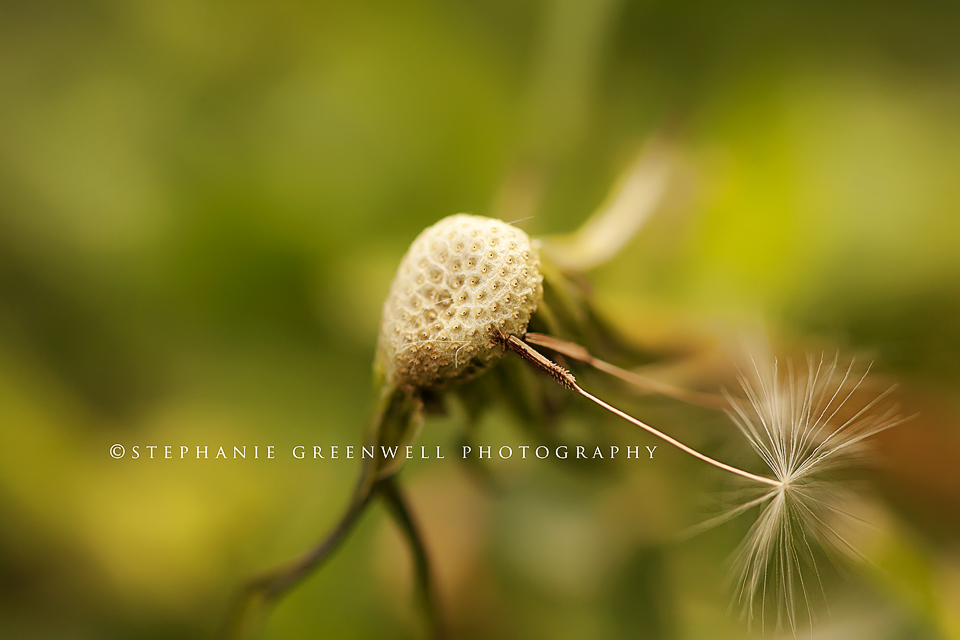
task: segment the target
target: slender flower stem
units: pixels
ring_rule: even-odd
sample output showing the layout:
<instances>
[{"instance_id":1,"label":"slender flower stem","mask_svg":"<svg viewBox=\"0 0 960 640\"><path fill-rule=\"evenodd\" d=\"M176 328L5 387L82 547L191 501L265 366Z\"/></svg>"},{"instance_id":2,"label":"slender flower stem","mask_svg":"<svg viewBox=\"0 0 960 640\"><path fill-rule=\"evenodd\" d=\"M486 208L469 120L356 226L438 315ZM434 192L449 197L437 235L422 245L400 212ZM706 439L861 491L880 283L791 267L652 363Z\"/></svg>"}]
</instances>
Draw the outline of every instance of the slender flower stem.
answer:
<instances>
[{"instance_id":1,"label":"slender flower stem","mask_svg":"<svg viewBox=\"0 0 960 640\"><path fill-rule=\"evenodd\" d=\"M364 474L347 509L333 530L315 546L295 560L255 579L246 585L233 602L221 637L225 640L238 640L254 637L270 608L288 591L323 563L334 553L381 490L382 481L370 481L368 474Z\"/></svg>"},{"instance_id":2,"label":"slender flower stem","mask_svg":"<svg viewBox=\"0 0 960 640\"><path fill-rule=\"evenodd\" d=\"M411 549L416 576L416 582L430 627L431 640L445 640L447 637L438 596L432 577L429 556L422 535L396 477L395 476L383 480L379 483L380 493L389 511L404 535Z\"/></svg>"}]
</instances>

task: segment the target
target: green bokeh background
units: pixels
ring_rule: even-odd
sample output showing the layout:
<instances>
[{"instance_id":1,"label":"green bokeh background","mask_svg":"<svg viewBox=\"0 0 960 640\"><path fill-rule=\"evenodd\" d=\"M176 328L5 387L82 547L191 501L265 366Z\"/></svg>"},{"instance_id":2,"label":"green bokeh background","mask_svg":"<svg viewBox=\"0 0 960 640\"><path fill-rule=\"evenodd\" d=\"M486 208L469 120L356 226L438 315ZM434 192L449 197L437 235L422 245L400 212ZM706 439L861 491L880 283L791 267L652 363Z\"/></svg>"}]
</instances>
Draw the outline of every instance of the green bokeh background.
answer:
<instances>
[{"instance_id":1,"label":"green bokeh background","mask_svg":"<svg viewBox=\"0 0 960 640\"><path fill-rule=\"evenodd\" d=\"M590 275L598 305L625 333L652 345L759 323L788 343L872 359L879 376L901 382L900 401L916 419L878 439L870 514L879 529L861 541L873 562L824 579L833 614L819 608L816 638L960 638L960 37L960 6L945 2L578 2L573 0L361 3L102 2L5 2L0 5L0 638L202 638L215 634L230 594L246 577L303 549L335 521L358 472L357 461L293 461L292 445L357 444L369 413L371 368L381 305L397 262L418 231L449 213L510 213L517 193L538 196L535 217L517 224L535 236L572 231L597 207L635 153L654 134L669 140L680 166L666 205L619 256ZM724 563L749 523L734 524L681 543L675 534L705 517L724 479L671 451L653 461L591 473L569 464L493 464L502 491L483 491L455 459L415 461L403 474L435 555L449 619L459 638L741 638L748 632L727 609ZM411 638L424 634L411 598L407 555L386 517L372 512L333 561L280 605L265 625L264 638ZM111 444L144 445L277 446L276 460L112 460ZM653 403L636 409L730 458L749 455L724 420ZM490 444L526 442L507 414L496 407L482 427ZM573 434L602 426L625 439L637 436L576 403L566 426ZM456 440L462 411L428 421L422 443L448 446ZM661 422L677 414L691 418L684 426Z\"/></svg>"}]
</instances>

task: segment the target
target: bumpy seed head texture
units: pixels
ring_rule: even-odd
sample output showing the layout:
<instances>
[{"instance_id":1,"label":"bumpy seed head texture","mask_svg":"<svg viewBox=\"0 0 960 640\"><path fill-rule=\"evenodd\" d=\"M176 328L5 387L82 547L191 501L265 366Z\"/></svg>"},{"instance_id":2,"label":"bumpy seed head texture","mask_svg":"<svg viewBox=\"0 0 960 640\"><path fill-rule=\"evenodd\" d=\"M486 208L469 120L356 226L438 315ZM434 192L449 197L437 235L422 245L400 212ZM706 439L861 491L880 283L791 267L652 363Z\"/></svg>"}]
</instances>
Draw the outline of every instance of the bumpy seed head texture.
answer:
<instances>
[{"instance_id":1,"label":"bumpy seed head texture","mask_svg":"<svg viewBox=\"0 0 960 640\"><path fill-rule=\"evenodd\" d=\"M388 383L399 387L423 388L469 377L503 353L503 347L491 341L492 336L525 335L529 319L540 303L543 291L539 257L528 236L522 231L498 220L459 213L444 219L420 233L402 259L384 305L378 351L378 363Z\"/></svg>"}]
</instances>

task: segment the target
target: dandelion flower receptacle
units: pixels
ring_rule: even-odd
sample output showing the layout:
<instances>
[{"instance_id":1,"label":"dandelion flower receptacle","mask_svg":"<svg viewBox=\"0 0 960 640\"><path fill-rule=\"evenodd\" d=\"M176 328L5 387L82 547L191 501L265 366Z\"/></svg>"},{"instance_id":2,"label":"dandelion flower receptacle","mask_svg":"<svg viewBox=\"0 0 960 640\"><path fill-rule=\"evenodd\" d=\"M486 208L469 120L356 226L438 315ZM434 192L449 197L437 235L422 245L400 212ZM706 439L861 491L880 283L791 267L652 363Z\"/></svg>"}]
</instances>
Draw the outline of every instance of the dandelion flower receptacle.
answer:
<instances>
[{"instance_id":1,"label":"dandelion flower receptacle","mask_svg":"<svg viewBox=\"0 0 960 640\"><path fill-rule=\"evenodd\" d=\"M543 290L539 256L525 232L499 220L460 213L443 219L420 234L401 261L383 308L377 363L387 384L416 389L465 380L487 367L503 351L490 343L492 333L523 336L531 317L541 302Z\"/></svg>"}]
</instances>

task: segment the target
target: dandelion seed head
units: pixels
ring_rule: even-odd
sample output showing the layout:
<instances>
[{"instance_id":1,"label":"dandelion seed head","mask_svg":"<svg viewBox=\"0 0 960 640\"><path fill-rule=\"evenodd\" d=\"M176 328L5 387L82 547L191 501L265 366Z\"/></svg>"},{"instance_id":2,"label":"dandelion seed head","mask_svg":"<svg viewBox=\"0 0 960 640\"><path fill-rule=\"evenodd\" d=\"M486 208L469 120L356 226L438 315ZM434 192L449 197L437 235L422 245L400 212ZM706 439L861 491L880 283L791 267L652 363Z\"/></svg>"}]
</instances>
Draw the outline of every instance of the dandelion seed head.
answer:
<instances>
[{"instance_id":1,"label":"dandelion seed head","mask_svg":"<svg viewBox=\"0 0 960 640\"><path fill-rule=\"evenodd\" d=\"M836 551L862 558L833 522L853 517L843 507L843 487L825 477L823 473L848 463L862 448L863 441L902 422L896 406L882 407L895 386L865 402L857 399L867 394L863 389L869 368L857 375L854 361L842 367L837 356L830 360L808 356L805 370L797 371L791 362L762 369L755 361L749 373L739 376L743 399L727 394L730 416L779 483L720 518L726 520L758 507L759 515L735 553L732 573L735 584L734 602L740 605L742 617L750 624L758 613L764 626L766 609L774 609L776 628L788 627L796 634L801 610L812 625L811 597L824 592L814 550Z\"/></svg>"},{"instance_id":2,"label":"dandelion seed head","mask_svg":"<svg viewBox=\"0 0 960 640\"><path fill-rule=\"evenodd\" d=\"M417 388L437 385L453 379L461 380L489 364L504 349L489 342L492 333L524 336L529 321L543 295L539 256L526 233L499 220L471 215L459 214L445 218L422 232L414 241L400 264L383 308L377 361L389 383Z\"/></svg>"}]
</instances>

